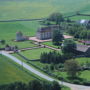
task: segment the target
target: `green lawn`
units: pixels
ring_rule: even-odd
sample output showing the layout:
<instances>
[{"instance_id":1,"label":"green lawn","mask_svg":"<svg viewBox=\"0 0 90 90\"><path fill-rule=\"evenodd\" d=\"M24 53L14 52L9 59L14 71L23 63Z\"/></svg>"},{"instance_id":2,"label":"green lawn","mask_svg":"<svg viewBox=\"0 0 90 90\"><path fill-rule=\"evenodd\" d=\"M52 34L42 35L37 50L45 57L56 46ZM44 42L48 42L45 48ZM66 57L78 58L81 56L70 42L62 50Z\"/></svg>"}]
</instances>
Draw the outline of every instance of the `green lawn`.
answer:
<instances>
[{"instance_id":1,"label":"green lawn","mask_svg":"<svg viewBox=\"0 0 90 90\"><path fill-rule=\"evenodd\" d=\"M0 56L0 84L5 84L14 82L19 81L25 82L25 83L30 81L31 80L35 79L31 76L30 75L30 74L25 73L27 72L21 71L23 70L19 67L16 66L18 65L12 64L14 63L7 58L1 55Z\"/></svg>"},{"instance_id":2,"label":"green lawn","mask_svg":"<svg viewBox=\"0 0 90 90\"><path fill-rule=\"evenodd\" d=\"M52 41L47 41L49 42L43 42L44 45L47 45L52 47L57 48L59 47L60 49L60 46L56 46L52 44Z\"/></svg>"},{"instance_id":3,"label":"green lawn","mask_svg":"<svg viewBox=\"0 0 90 90\"><path fill-rule=\"evenodd\" d=\"M86 57L80 57L82 58L78 58L74 59L76 60L81 64L86 64L87 62L90 63L90 58Z\"/></svg>"},{"instance_id":4,"label":"green lawn","mask_svg":"<svg viewBox=\"0 0 90 90\"><path fill-rule=\"evenodd\" d=\"M69 14L76 13L74 12L79 11L83 13L89 13L90 15L90 1L88 0L87 1L83 0L67 0L69 1L63 0L13 0L15 1L7 0L0 0L0 17L1 17L0 19L16 19L20 18L18 19L29 18L37 18L46 17L50 14L54 12L58 12L58 11L63 13L67 15Z\"/></svg>"},{"instance_id":5,"label":"green lawn","mask_svg":"<svg viewBox=\"0 0 90 90\"><path fill-rule=\"evenodd\" d=\"M36 45L31 43L31 41L27 41L19 42L10 41L8 44L13 46L14 45L18 46L19 49L24 48L28 48L38 46Z\"/></svg>"},{"instance_id":6,"label":"green lawn","mask_svg":"<svg viewBox=\"0 0 90 90\"><path fill-rule=\"evenodd\" d=\"M82 79L84 79L88 81L90 81L90 71L88 70L84 71L82 71L79 77ZM66 80L70 81L67 77L68 77L67 73L65 72L55 72L53 73L61 77L62 77ZM71 81L71 82L72 82L73 81Z\"/></svg>"},{"instance_id":7,"label":"green lawn","mask_svg":"<svg viewBox=\"0 0 90 90\"><path fill-rule=\"evenodd\" d=\"M31 60L36 59L40 59L40 57L41 53L46 52L54 51L52 50L47 48L41 48L37 49L29 50L21 52L20 53L26 57Z\"/></svg>"}]
</instances>

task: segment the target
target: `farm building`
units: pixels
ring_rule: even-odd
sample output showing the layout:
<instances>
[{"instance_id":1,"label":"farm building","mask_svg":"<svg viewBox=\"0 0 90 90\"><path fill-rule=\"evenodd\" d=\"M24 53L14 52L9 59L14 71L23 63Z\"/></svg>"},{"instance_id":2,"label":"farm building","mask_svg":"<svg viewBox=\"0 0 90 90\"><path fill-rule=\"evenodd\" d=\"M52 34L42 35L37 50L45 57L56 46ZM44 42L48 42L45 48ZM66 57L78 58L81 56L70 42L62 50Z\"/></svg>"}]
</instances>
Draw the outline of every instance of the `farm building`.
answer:
<instances>
[{"instance_id":1,"label":"farm building","mask_svg":"<svg viewBox=\"0 0 90 90\"><path fill-rule=\"evenodd\" d=\"M90 57L90 46L77 44L77 48L76 49L78 52L79 53L85 56L86 56Z\"/></svg>"},{"instance_id":2,"label":"farm building","mask_svg":"<svg viewBox=\"0 0 90 90\"><path fill-rule=\"evenodd\" d=\"M90 25L90 20L87 20L84 19L80 20L76 23L87 26L88 25Z\"/></svg>"},{"instance_id":3,"label":"farm building","mask_svg":"<svg viewBox=\"0 0 90 90\"><path fill-rule=\"evenodd\" d=\"M42 27L37 30L37 34L36 35L37 39L43 40L47 39L51 39L52 38L53 30L58 30L59 28L59 26L55 25L50 25L52 26Z\"/></svg>"},{"instance_id":4,"label":"farm building","mask_svg":"<svg viewBox=\"0 0 90 90\"><path fill-rule=\"evenodd\" d=\"M16 35L16 41L21 41L28 40L28 37L22 35L24 34L21 32L17 32Z\"/></svg>"}]
</instances>

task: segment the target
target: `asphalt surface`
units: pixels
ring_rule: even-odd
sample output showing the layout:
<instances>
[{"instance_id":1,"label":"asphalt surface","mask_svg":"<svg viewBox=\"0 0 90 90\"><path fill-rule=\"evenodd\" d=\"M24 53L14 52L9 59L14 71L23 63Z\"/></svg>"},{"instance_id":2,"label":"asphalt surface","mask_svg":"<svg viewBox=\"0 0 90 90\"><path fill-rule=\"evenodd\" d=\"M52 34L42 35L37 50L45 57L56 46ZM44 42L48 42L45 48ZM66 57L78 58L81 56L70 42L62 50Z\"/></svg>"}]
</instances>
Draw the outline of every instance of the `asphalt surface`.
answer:
<instances>
[{"instance_id":1,"label":"asphalt surface","mask_svg":"<svg viewBox=\"0 0 90 90\"><path fill-rule=\"evenodd\" d=\"M23 64L23 67L30 71L31 72L39 76L44 79L48 80L49 81L56 81L60 84L62 84L71 88L71 90L90 90L90 86L86 86L73 84L68 83L64 82L62 82L51 77L42 73L36 69L25 63L13 56L4 51L0 52L0 54L1 54L9 58L15 62L22 66Z\"/></svg>"}]
</instances>

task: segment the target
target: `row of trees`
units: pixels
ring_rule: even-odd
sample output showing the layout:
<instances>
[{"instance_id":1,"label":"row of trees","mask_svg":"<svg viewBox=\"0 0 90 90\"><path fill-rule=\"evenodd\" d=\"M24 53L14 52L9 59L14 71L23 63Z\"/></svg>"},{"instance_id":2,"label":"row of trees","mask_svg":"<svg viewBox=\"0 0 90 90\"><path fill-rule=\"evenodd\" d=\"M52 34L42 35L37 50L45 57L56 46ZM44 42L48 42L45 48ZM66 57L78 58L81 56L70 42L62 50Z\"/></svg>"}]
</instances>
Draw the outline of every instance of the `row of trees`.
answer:
<instances>
[{"instance_id":1,"label":"row of trees","mask_svg":"<svg viewBox=\"0 0 90 90\"><path fill-rule=\"evenodd\" d=\"M40 62L43 63L48 63L49 64L54 63L55 64L62 63L66 62L64 61L71 58L73 58L73 57L72 53L65 53L61 54L54 51L52 52L48 52L50 53L45 52L41 54L40 58Z\"/></svg>"},{"instance_id":2,"label":"row of trees","mask_svg":"<svg viewBox=\"0 0 90 90\"><path fill-rule=\"evenodd\" d=\"M2 85L0 86L0 90L61 90L61 86L55 81L52 82L44 81L33 80L31 81L27 84L20 82L10 83L12 84L6 85Z\"/></svg>"},{"instance_id":3,"label":"row of trees","mask_svg":"<svg viewBox=\"0 0 90 90\"><path fill-rule=\"evenodd\" d=\"M90 30L87 30L84 26L76 25L75 24L73 25L69 27L68 27L67 31L68 33L76 38L85 39L90 39Z\"/></svg>"}]
</instances>

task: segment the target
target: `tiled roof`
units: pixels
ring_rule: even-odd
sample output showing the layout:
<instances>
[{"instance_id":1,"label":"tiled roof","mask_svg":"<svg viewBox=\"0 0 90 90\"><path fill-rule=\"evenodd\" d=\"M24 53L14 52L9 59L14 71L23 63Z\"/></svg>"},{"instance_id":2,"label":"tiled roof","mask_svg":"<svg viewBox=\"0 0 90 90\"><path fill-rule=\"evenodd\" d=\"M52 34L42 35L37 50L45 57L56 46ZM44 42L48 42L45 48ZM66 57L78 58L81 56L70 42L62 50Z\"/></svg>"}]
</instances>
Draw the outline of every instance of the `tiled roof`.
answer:
<instances>
[{"instance_id":1,"label":"tiled roof","mask_svg":"<svg viewBox=\"0 0 90 90\"><path fill-rule=\"evenodd\" d=\"M90 46L77 44L77 48L76 49L77 51L86 52L90 47Z\"/></svg>"}]
</instances>

